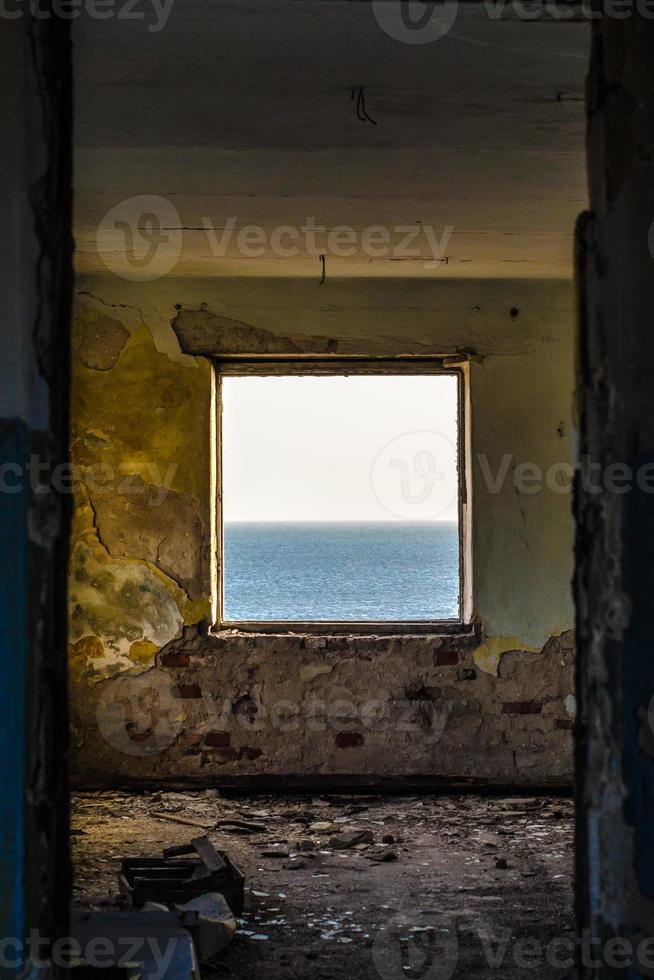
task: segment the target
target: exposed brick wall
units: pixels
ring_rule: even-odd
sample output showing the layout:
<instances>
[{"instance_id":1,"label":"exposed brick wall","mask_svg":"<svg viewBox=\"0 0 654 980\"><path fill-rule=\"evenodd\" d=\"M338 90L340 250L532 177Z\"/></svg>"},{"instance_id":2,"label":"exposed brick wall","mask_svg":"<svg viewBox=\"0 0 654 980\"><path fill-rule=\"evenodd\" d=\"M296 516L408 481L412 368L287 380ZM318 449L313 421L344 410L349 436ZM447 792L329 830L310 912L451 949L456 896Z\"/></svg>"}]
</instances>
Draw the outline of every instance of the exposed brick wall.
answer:
<instances>
[{"instance_id":1,"label":"exposed brick wall","mask_svg":"<svg viewBox=\"0 0 654 980\"><path fill-rule=\"evenodd\" d=\"M514 650L501 657L497 677L480 668L474 657L479 642L473 635L447 639L426 636L368 637L283 636L227 634L212 638L193 628L162 651L156 666L140 675L121 675L98 688L100 708L89 698L79 725L85 736L77 750L76 768L79 783L102 785L110 771L115 781L202 783L251 777L313 779L336 775L363 780L369 777L392 779L407 775L449 781L530 785L566 785L572 772L571 707L573 644L571 633L549 641L540 654ZM125 751L120 734L125 701L133 705L155 704L153 717L143 708L130 719L129 747ZM99 732L98 719L108 700L117 706L117 732ZM161 718L167 718L170 726L160 734Z\"/></svg>"}]
</instances>

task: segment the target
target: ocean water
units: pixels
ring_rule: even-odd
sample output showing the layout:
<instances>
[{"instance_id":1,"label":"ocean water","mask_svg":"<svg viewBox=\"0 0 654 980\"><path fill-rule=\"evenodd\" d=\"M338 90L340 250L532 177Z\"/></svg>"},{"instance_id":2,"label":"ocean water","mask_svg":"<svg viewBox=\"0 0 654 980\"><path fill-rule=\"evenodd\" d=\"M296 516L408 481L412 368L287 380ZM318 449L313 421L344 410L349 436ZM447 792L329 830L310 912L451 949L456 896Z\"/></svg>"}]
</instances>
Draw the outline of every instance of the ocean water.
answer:
<instances>
[{"instance_id":1,"label":"ocean water","mask_svg":"<svg viewBox=\"0 0 654 980\"><path fill-rule=\"evenodd\" d=\"M459 587L459 548L456 522L408 523L375 523L226 523L224 530L224 618L229 621L322 621L326 620L363 621L453 619L458 617Z\"/></svg>"}]
</instances>

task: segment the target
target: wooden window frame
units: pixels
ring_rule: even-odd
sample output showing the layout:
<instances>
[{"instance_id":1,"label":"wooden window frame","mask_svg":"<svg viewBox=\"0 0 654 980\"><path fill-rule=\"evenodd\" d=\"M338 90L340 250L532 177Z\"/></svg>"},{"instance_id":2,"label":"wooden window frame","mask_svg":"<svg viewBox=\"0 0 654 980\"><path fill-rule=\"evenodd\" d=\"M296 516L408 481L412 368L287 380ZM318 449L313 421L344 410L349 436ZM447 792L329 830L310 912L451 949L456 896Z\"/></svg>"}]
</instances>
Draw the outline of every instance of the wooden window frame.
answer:
<instances>
[{"instance_id":1,"label":"wooden window frame","mask_svg":"<svg viewBox=\"0 0 654 980\"><path fill-rule=\"evenodd\" d=\"M471 537L472 515L471 484L469 366L467 360L451 357L361 358L300 356L286 357L227 357L214 360L213 385L212 437L211 442L213 463L212 474L212 633L275 634L371 635L460 635L474 632L472 594L472 552ZM224 542L222 506L222 377L321 376L352 376L356 375L448 375L457 378L458 411L459 577L459 616L451 619L396 621L230 621L223 618L224 600L223 553Z\"/></svg>"}]
</instances>

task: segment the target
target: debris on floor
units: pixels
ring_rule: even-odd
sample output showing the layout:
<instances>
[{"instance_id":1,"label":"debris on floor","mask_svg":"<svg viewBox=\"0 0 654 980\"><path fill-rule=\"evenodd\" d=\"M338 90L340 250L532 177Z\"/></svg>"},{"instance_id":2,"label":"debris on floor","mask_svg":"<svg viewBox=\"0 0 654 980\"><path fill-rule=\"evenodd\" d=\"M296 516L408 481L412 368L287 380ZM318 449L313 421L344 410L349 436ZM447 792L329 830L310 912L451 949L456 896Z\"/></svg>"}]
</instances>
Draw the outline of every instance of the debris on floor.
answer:
<instances>
[{"instance_id":1,"label":"debris on floor","mask_svg":"<svg viewBox=\"0 0 654 980\"><path fill-rule=\"evenodd\" d=\"M226 858L246 876L243 911L236 911L234 940L209 955L209 944L219 946L231 929L217 906L194 910L205 923L204 935L216 923L212 937L196 940L206 961L201 967L203 980L273 976L278 980L318 980L356 975L358 980L408 976L407 966L426 978L425 943L443 944L444 962L456 952L452 968L441 966L438 978L486 978L490 973L504 980L523 980L520 942L537 941L546 952L551 942L572 941L572 802L556 797L485 797L466 795L409 797L367 796L226 798L211 790L133 794L108 791L78 794L74 802L75 897L78 908L88 911L118 910L126 902L117 885L124 855L161 855L158 863L192 861L217 874L214 856ZM539 978L570 978L573 970L544 953ZM179 900L173 907L181 915L187 904Z\"/></svg>"},{"instance_id":2,"label":"debris on floor","mask_svg":"<svg viewBox=\"0 0 654 980\"><path fill-rule=\"evenodd\" d=\"M228 946L234 937L237 926L236 919L232 910L222 894L216 892L203 894L184 903L172 903L173 912L179 913L182 921L189 919L188 927L194 942L198 958L201 963L208 963ZM143 907L143 911L167 911L166 905L148 901Z\"/></svg>"},{"instance_id":3,"label":"debris on floor","mask_svg":"<svg viewBox=\"0 0 654 980\"><path fill-rule=\"evenodd\" d=\"M124 857L119 877L120 890L129 905L141 907L148 901L172 904L188 901L206 893L217 892L222 893L235 914L239 915L243 912L244 896L244 878L225 851L218 851L206 836L193 839L190 844L165 849L162 857Z\"/></svg>"}]
</instances>

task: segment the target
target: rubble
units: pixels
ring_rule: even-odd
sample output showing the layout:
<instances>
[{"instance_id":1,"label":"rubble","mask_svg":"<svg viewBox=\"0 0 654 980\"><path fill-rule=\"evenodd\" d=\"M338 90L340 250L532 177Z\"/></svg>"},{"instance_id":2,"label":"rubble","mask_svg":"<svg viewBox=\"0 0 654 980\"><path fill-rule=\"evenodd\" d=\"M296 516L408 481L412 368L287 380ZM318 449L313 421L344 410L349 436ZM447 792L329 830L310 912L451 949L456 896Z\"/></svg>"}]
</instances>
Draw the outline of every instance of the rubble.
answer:
<instances>
[{"instance_id":1,"label":"rubble","mask_svg":"<svg viewBox=\"0 0 654 980\"><path fill-rule=\"evenodd\" d=\"M223 894L235 914L240 914L243 909L244 877L224 851L217 851L206 837L192 839L190 844L172 847L164 850L162 858L152 857L127 857L122 859L119 877L120 890L127 903L138 908L149 901L170 904L188 901L201 895L217 891Z\"/></svg>"},{"instance_id":2,"label":"rubble","mask_svg":"<svg viewBox=\"0 0 654 980\"><path fill-rule=\"evenodd\" d=\"M175 903L174 908L180 912L197 912L197 924L190 929L195 945L198 957L201 963L208 962L225 949L233 940L237 927L236 919L232 910L222 894L214 892L201 895L185 903Z\"/></svg>"},{"instance_id":3,"label":"rubble","mask_svg":"<svg viewBox=\"0 0 654 980\"><path fill-rule=\"evenodd\" d=\"M362 830L351 830L334 836L330 839L329 844L333 849L343 850L360 847L362 845L368 845L374 843L374 836L370 831Z\"/></svg>"},{"instance_id":4,"label":"rubble","mask_svg":"<svg viewBox=\"0 0 654 980\"><path fill-rule=\"evenodd\" d=\"M230 798L202 792L135 794L104 791L75 797L73 842L76 864L75 893L77 907L88 912L111 910L115 916L126 901L115 886L123 854L167 855L171 860L206 859L212 851L227 855L248 879L243 888L243 911L236 914L234 939L202 965L202 980L273 976L278 980L330 978L355 975L361 980L380 980L371 955L378 937L400 915L409 914L415 926L439 929L444 914L462 916L474 939L461 942L461 963L456 976L477 976L483 951L474 940L475 928L501 940L508 928L543 942L567 934L572 922L571 893L572 801L549 797L507 802L500 797L451 796L399 797L284 797ZM181 823L156 818L152 810L211 825L212 829L195 838L191 827L186 836ZM500 972L504 980L524 980L520 968L507 961ZM565 973L544 972L542 976L568 978ZM244 834L239 824L258 826Z\"/></svg>"}]
</instances>

